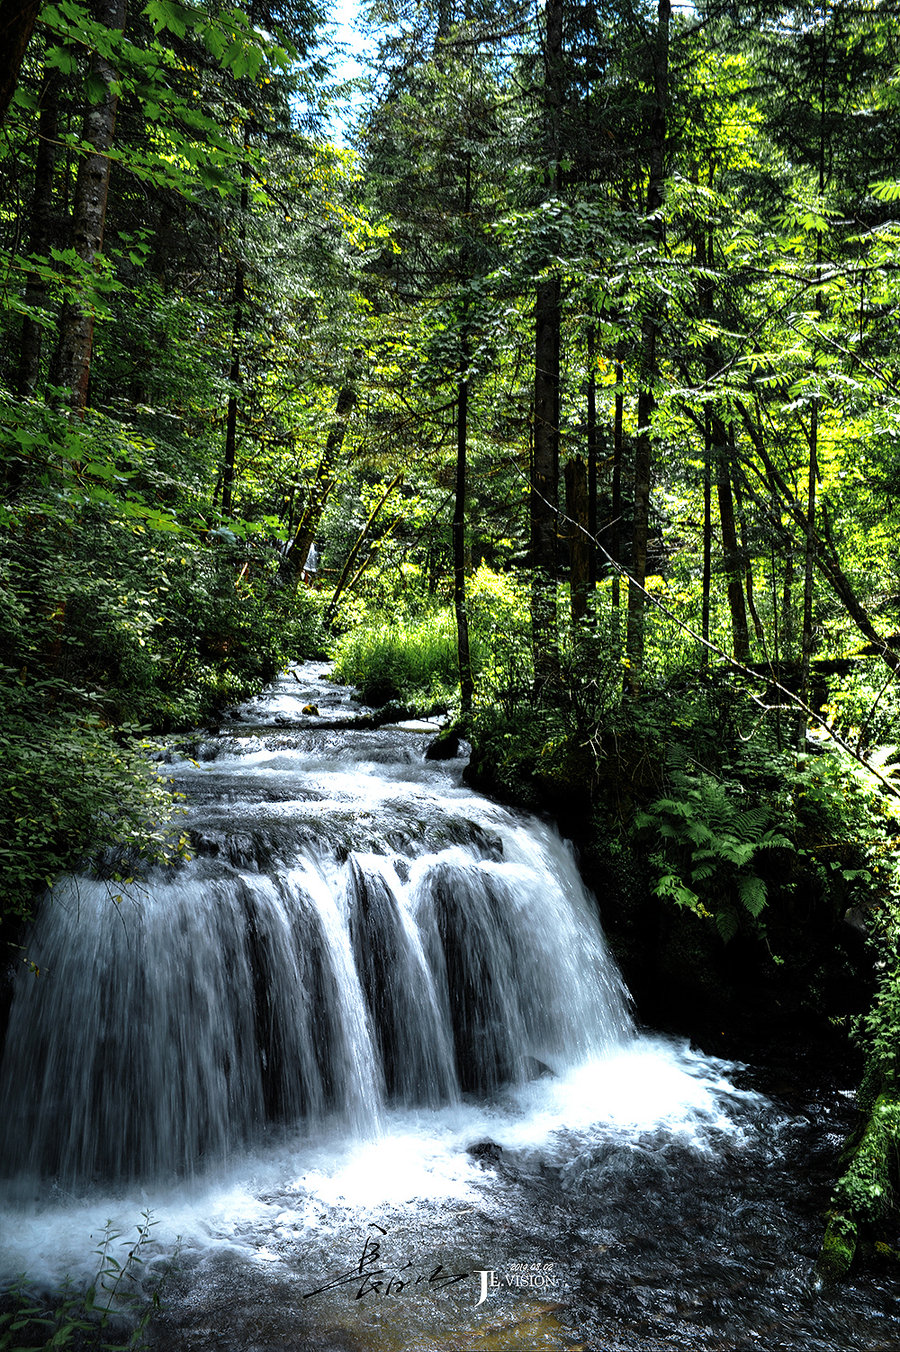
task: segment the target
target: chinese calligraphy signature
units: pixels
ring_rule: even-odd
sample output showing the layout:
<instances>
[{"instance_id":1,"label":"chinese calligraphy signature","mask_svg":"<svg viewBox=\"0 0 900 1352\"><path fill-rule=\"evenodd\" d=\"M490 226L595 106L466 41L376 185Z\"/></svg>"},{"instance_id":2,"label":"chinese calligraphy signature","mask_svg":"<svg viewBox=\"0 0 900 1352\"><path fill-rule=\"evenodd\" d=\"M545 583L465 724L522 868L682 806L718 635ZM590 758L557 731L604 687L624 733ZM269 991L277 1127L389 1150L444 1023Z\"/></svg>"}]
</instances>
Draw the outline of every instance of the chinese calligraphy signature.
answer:
<instances>
[{"instance_id":1,"label":"chinese calligraphy signature","mask_svg":"<svg viewBox=\"0 0 900 1352\"><path fill-rule=\"evenodd\" d=\"M304 1293L304 1299L345 1287L355 1300L362 1300L368 1296L379 1298L408 1295L417 1288L437 1289L453 1285L465 1280L472 1275L469 1271L451 1272L439 1262L433 1267L419 1268L411 1260L398 1265L387 1262L382 1256L382 1238L389 1232L372 1221L368 1226L378 1234L366 1236L358 1259L353 1267L333 1278L314 1290Z\"/></svg>"}]
</instances>

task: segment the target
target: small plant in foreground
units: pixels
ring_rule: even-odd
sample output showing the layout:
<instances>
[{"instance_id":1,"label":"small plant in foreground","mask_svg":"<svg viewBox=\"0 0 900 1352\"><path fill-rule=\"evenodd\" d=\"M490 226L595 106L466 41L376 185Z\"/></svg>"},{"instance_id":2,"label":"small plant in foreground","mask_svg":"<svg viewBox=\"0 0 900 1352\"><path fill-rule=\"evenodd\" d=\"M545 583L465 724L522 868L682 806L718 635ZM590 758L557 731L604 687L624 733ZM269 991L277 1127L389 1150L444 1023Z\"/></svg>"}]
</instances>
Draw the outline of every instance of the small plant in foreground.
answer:
<instances>
[{"instance_id":1,"label":"small plant in foreground","mask_svg":"<svg viewBox=\"0 0 900 1352\"><path fill-rule=\"evenodd\" d=\"M116 1256L116 1244L124 1238L109 1220L104 1227L102 1239L95 1252L98 1260L96 1276L86 1289L80 1289L67 1278L61 1289L44 1295L24 1275L0 1300L0 1352L42 1352L42 1348L97 1349L101 1352L137 1352L147 1346L146 1333L150 1321L160 1306L160 1291L167 1272L147 1283L144 1270L154 1222L149 1211L143 1213L134 1238L126 1238L120 1247L127 1250L122 1258Z\"/></svg>"}]
</instances>

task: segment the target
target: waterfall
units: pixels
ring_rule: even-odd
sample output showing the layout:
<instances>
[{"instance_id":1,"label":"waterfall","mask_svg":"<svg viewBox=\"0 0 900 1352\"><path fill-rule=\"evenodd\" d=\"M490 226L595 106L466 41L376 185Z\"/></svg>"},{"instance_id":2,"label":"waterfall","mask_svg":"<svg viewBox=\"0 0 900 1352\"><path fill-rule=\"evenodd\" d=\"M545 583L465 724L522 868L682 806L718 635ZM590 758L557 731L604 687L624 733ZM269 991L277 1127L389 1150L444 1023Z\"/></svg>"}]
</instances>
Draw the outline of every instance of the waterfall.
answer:
<instances>
[{"instance_id":1,"label":"waterfall","mask_svg":"<svg viewBox=\"0 0 900 1352\"><path fill-rule=\"evenodd\" d=\"M619 1048L633 1037L628 998L569 850L551 829L482 800L461 786L460 766L425 763L421 733L334 730L342 702L320 682L316 692L323 714L302 734L278 724L304 722L298 707L310 694L287 677L221 736L169 769L187 800L195 858L124 888L86 877L67 879L45 901L27 949L38 975L22 970L14 997L0 1077L0 1159L5 1177L56 1179L65 1186L190 1175L285 1130L373 1135L391 1106L434 1108L473 1096L483 1100L547 1072L556 1075Z\"/></svg>"},{"instance_id":2,"label":"waterfall","mask_svg":"<svg viewBox=\"0 0 900 1352\"><path fill-rule=\"evenodd\" d=\"M786 1352L861 1352L885 1344L896 1321L897 1282L886 1275L813 1296L812 1276L837 1143L834 1093L804 1090L798 1117L759 1093L756 1072L673 1040L634 1032L628 999L569 849L547 825L488 802L462 785L463 762L426 762L426 729L345 729L349 699L307 666L234 714L227 728L161 767L185 800L194 859L123 888L90 877L66 879L45 901L25 951L41 974L19 971L0 1075L0 1292L28 1273L27 1309L58 1308L56 1292L120 1290L120 1315L162 1306L149 1331L155 1352L214 1347L428 1352L437 1347L692 1347L776 1346Z\"/></svg>"}]
</instances>

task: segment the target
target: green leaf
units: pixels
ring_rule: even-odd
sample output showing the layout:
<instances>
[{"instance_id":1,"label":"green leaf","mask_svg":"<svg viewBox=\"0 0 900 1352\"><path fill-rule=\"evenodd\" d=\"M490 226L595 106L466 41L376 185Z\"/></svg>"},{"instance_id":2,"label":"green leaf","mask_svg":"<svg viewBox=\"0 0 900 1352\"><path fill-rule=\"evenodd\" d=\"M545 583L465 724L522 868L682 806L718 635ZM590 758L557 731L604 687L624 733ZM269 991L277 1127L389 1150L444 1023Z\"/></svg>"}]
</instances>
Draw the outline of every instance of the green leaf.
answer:
<instances>
[{"instance_id":1,"label":"green leaf","mask_svg":"<svg viewBox=\"0 0 900 1352\"><path fill-rule=\"evenodd\" d=\"M723 941L727 944L734 936L738 929L738 921L736 913L730 909L717 911L715 921L717 929Z\"/></svg>"},{"instance_id":2,"label":"green leaf","mask_svg":"<svg viewBox=\"0 0 900 1352\"><path fill-rule=\"evenodd\" d=\"M900 180L882 180L874 182L870 186L871 190L876 199L886 202L891 202L900 200Z\"/></svg>"},{"instance_id":3,"label":"green leaf","mask_svg":"<svg viewBox=\"0 0 900 1352\"><path fill-rule=\"evenodd\" d=\"M741 875L737 881L737 888L740 899L745 908L756 919L767 904L767 892L765 884L762 879L755 875Z\"/></svg>"},{"instance_id":4,"label":"green leaf","mask_svg":"<svg viewBox=\"0 0 900 1352\"><path fill-rule=\"evenodd\" d=\"M174 0L148 0L144 7L144 13L148 18L157 34L167 29L180 38L185 37L188 30L188 24L185 17L185 7Z\"/></svg>"},{"instance_id":5,"label":"green leaf","mask_svg":"<svg viewBox=\"0 0 900 1352\"><path fill-rule=\"evenodd\" d=\"M74 74L78 68L78 57L76 52L73 48L66 46L52 46L45 51L44 62L47 67L60 70L63 74Z\"/></svg>"}]
</instances>

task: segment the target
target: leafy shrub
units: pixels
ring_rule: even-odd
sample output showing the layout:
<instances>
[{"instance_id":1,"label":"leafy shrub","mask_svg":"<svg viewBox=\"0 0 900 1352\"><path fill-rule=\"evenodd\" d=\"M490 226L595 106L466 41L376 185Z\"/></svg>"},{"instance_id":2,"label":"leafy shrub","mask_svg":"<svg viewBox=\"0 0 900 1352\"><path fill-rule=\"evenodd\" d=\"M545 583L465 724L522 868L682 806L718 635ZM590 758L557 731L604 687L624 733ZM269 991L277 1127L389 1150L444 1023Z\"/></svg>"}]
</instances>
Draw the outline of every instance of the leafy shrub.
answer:
<instances>
[{"instance_id":1,"label":"leafy shrub","mask_svg":"<svg viewBox=\"0 0 900 1352\"><path fill-rule=\"evenodd\" d=\"M5 787L0 816L0 910L8 917L29 917L37 895L61 873L81 866L87 855L111 846L123 846L130 857L143 856L156 862L172 859L186 846L173 816L177 805L149 759L147 745L133 728L113 728L88 707L73 707L72 690L57 680L36 680L0 667L0 767Z\"/></svg>"},{"instance_id":2,"label":"leafy shrub","mask_svg":"<svg viewBox=\"0 0 900 1352\"><path fill-rule=\"evenodd\" d=\"M338 680L357 686L364 702L374 705L382 705L393 700L411 703L452 701L458 686L458 666L455 619L450 609L444 609L418 621L387 622L358 628L342 636L338 643L334 672Z\"/></svg>"},{"instance_id":3,"label":"leafy shrub","mask_svg":"<svg viewBox=\"0 0 900 1352\"><path fill-rule=\"evenodd\" d=\"M128 517L113 495L73 502L20 493L15 528L0 528L0 753L6 790L0 809L0 916L27 916L35 896L59 874L113 844L130 854L159 859L178 849L178 831L170 841L166 826L173 802L147 757L146 733L195 726L222 706L258 692L289 658L322 650L320 606L308 594L283 594L272 587L272 552L219 531L199 539L187 530L148 530L144 518Z\"/></svg>"},{"instance_id":4,"label":"leafy shrub","mask_svg":"<svg viewBox=\"0 0 900 1352\"><path fill-rule=\"evenodd\" d=\"M533 669L528 589L523 580L513 573L497 573L482 563L467 583L467 604L471 641L478 653L479 701L481 705L494 700L513 705L529 691L533 678Z\"/></svg>"},{"instance_id":5,"label":"leafy shrub","mask_svg":"<svg viewBox=\"0 0 900 1352\"><path fill-rule=\"evenodd\" d=\"M567 754L574 746L568 739L566 725L557 709L523 698L516 698L508 688L502 703L480 705L476 710L471 730L473 752L468 773L471 780L484 790L527 807L537 809L549 807L551 799L556 810L560 807L560 790L568 777L566 768ZM585 803L588 798L581 785L581 795Z\"/></svg>"},{"instance_id":6,"label":"leafy shrub","mask_svg":"<svg viewBox=\"0 0 900 1352\"><path fill-rule=\"evenodd\" d=\"M900 688L895 678L877 680L878 672L872 670L874 663L866 663L858 673L854 672L840 680L830 680L829 700L825 711L830 721L847 741L865 751L872 748L900 742Z\"/></svg>"},{"instance_id":7,"label":"leafy shrub","mask_svg":"<svg viewBox=\"0 0 900 1352\"><path fill-rule=\"evenodd\" d=\"M863 1046L867 1055L866 1072L860 1094L861 1105L869 1109L874 1098L885 1088L896 1091L900 1090L900 964L895 956L890 966L882 973L875 996L867 1013L858 1023L856 1030L857 1041Z\"/></svg>"}]
</instances>

